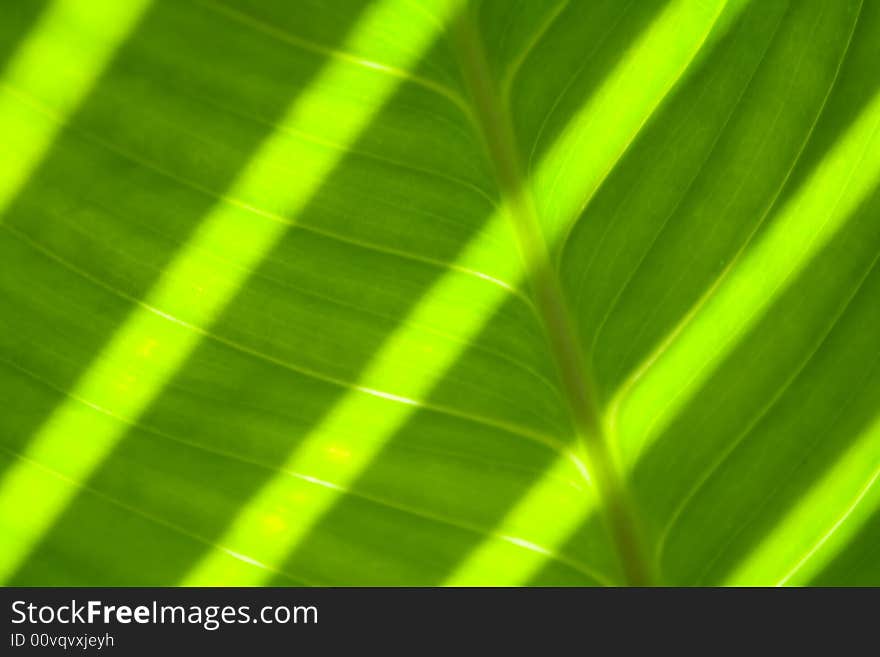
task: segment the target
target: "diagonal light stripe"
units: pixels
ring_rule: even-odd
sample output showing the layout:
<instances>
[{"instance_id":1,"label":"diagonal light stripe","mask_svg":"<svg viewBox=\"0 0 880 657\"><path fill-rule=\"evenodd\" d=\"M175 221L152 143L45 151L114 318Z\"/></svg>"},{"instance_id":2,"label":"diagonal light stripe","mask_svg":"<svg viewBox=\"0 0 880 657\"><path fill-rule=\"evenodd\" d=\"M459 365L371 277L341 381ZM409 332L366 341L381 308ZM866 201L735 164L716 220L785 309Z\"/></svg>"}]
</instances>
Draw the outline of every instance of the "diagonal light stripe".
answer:
<instances>
[{"instance_id":1,"label":"diagonal light stripe","mask_svg":"<svg viewBox=\"0 0 880 657\"><path fill-rule=\"evenodd\" d=\"M627 50L625 54L590 97L571 119L553 145L551 151L530 174L537 212L551 247L558 244L600 186L666 94L677 81L713 32L724 14L726 21L732 20L736 12L723 12L728 0L713 0L699 4L688 2L670 2Z\"/></svg>"},{"instance_id":2,"label":"diagonal light stripe","mask_svg":"<svg viewBox=\"0 0 880 657\"><path fill-rule=\"evenodd\" d=\"M712 343L719 335L728 339L731 326L737 329L751 325L793 279L796 272L812 258L845 223L851 214L871 191L879 178L877 124L870 118L877 115L878 98L861 113L856 125L851 126L832 151L811 174L811 178L800 186L795 197L778 213L784 223L777 225L760 247L759 256L746 260L745 270L734 269L734 277L740 286L754 285L762 291L777 285L765 303L759 304L756 316L751 316L750 300L735 308L738 293L735 287L725 290L729 313L707 318L695 311L685 322L698 317L706 320L701 330L705 350L690 363L666 364L666 374L685 378L695 371L699 372L699 379L688 382L686 394L692 393L736 342L719 341L723 353L711 358L707 374L699 371L707 351L719 345ZM605 422L618 439L624 422L617 423L618 417L626 416L633 424L624 426L625 440L629 440L630 458L623 465L625 472L631 472L641 451L679 409L681 403L677 399L672 407L662 408L662 422L650 416L667 398L671 379L644 385L640 401L655 401L657 406L629 404L627 397L668 347L679 344L680 332L675 332L658 350L657 358L649 360L646 367L636 373L612 401ZM838 202L832 207L816 201L821 197L815 185L839 192ZM775 266L769 268L770 280L765 280L763 271L777 247L781 255ZM787 241L792 230L798 234L795 240ZM871 490L869 485L859 494L867 496ZM695 347L689 345L680 349L683 354ZM791 267L784 276L779 273L787 267ZM724 323L733 317L733 323Z\"/></svg>"},{"instance_id":3,"label":"diagonal light stripe","mask_svg":"<svg viewBox=\"0 0 880 657\"><path fill-rule=\"evenodd\" d=\"M52 101L62 119L70 115L89 93L105 70L118 47L135 26L149 5L148 0L114 3L84 3L73 0L56 0L45 11L6 69L0 88L11 82L37 90ZM45 122L35 121L32 113L11 95L3 94L0 98L0 122L7 145L0 162L0 212L4 211L41 161L63 126L63 121ZM17 488L10 490L8 495L0 495L0 532L4 537L4 549L0 555L0 563L8 558L11 564L21 546L22 535L6 520L28 513L30 502L39 497L40 483L25 477L19 479ZM51 75L71 63L78 72L63 76ZM0 582L7 571L0 564ZM8 148L13 141L16 147Z\"/></svg>"},{"instance_id":4,"label":"diagonal light stripe","mask_svg":"<svg viewBox=\"0 0 880 657\"><path fill-rule=\"evenodd\" d=\"M506 288L452 272L441 279L410 313L407 325L414 327L398 329L366 367L357 387L343 397L282 467L283 471L307 473L321 480L333 482L334 487L321 487L285 474L276 475L249 501L217 543L229 549L210 551L184 580L182 585L258 585L273 574L275 568L338 498L340 488L345 489L366 468L388 440L422 405L418 400L424 398L437 380L459 357L462 343L447 341L433 343L428 354L418 325L435 325L440 317L456 317L456 333L466 340L473 338L494 311L511 294ZM431 370L418 369L410 379L405 393L393 394L377 392L388 389L388 378L400 369L402 363L423 363L428 356ZM507 225L500 213L468 247L471 252L478 251L506 236ZM248 557L241 568L231 570L227 555L231 552ZM250 567L255 562L273 567L262 570ZM473 256L469 253L462 257L469 261Z\"/></svg>"},{"instance_id":5,"label":"diagonal light stripe","mask_svg":"<svg viewBox=\"0 0 880 657\"><path fill-rule=\"evenodd\" d=\"M210 554L188 578L186 583L217 583L228 575L222 564L229 566L228 555L240 558L241 572L232 580L242 584L258 584L272 573L255 571L253 566L275 567L285 552L281 547L293 545L321 515L310 509L297 519L297 527L293 528L278 524L279 519L289 518L290 505L310 493L304 489L298 492L277 480L269 484L242 514L220 542L221 546L243 546L245 551ZM518 504L496 530L446 583L454 584L479 582L480 568L493 563L493 559L506 560L504 571L510 583L521 583L553 553L540 545L517 538L522 535L539 536L546 523L547 493L543 481ZM348 412L359 418L356 401L348 400L337 410L338 414L311 437L315 441L293 457L291 463L307 463L308 459L315 459L309 467L316 467L320 461L333 481L351 482L386 440L388 431L392 431L403 422L408 413L401 408L381 426L366 428L365 434L371 439L363 442L368 453L351 458L350 450L335 446L320 432L331 431L334 424L345 425L337 419ZM564 511L555 526L555 536L543 536L544 545L555 545L568 535L564 528L574 528L593 508L588 499L581 506ZM834 159L835 165L823 164L821 170L830 175L843 163L858 161L858 152L850 153ZM567 197L569 210L577 208L577 193L554 197L554 203L563 203ZM316 504L318 511L326 509L339 492L330 493ZM262 540L251 540L250 532L256 532L262 522L271 526L267 534L260 534ZM850 197L842 211L832 213L839 221L846 216L846 207L852 207L858 199ZM395 360L393 342L384 352L392 356L379 357L378 362ZM327 463L334 458L348 464L336 469ZM554 471L565 470L569 467L565 459L561 459ZM860 139L850 134L846 142L851 146ZM367 377L381 372L382 367L372 367ZM564 147L553 151L557 155L565 155ZM526 550L511 550L516 543ZM504 219L498 215L489 226ZM263 561L253 558L255 554L263 557ZM599 173L592 190L601 178ZM426 312L423 304L418 312ZM548 176L553 167L547 166ZM326 453L320 454L322 444Z\"/></svg>"},{"instance_id":6,"label":"diagonal light stripe","mask_svg":"<svg viewBox=\"0 0 880 657\"><path fill-rule=\"evenodd\" d=\"M578 216L672 87L677 82L696 54L713 34L717 35L722 20L729 23L742 7L724 13L726 2L705 5L700 12L687 3L670 3L622 59L589 101L582 108L536 171L531 182L535 197L542 200L539 211L551 246L562 241L573 217ZM500 534L529 536L549 550L560 547L598 507L595 495L585 496L578 504L549 503L547 486L564 462L560 459L548 472L503 518L496 529ZM479 583L483 570L498 571L499 578L493 581L516 585L523 584L546 563L546 556L537 551L520 551L514 555L509 547L486 540L464 560L444 583L451 586L465 586ZM570 167L578 152L589 153L589 158L577 164L578 175L562 181L559 174ZM620 113L622 97L631 112ZM656 61L656 52L666 52L662 62Z\"/></svg>"},{"instance_id":7,"label":"diagonal light stripe","mask_svg":"<svg viewBox=\"0 0 880 657\"><path fill-rule=\"evenodd\" d=\"M6 540L0 556L0 581L6 580L67 505L76 490L58 478L55 485L46 485L46 476L27 462L31 461L56 470L75 482L87 479L120 440L126 425L116 422L97 422L82 401L125 418L137 418L170 380L205 334L195 327L209 326L245 281L246 276L282 236L291 223L273 211L295 218L345 152L321 147L291 137L285 127L306 130L333 122L335 142L350 145L364 130L401 82L399 77L387 74L382 64L363 60L329 60L312 84L294 100L275 133L266 140L220 202L206 216L193 235L77 383L68 401L58 406L30 442L23 460L7 472L0 486L0 532ZM369 7L346 41L346 50L359 53L377 31L390 24L403 9L407 0L382 0ZM407 32L397 34L409 44L407 65L412 65L437 36L434 26L414 21ZM218 254L241 265L220 272L209 253ZM441 0L435 11L447 17L454 13L458 0ZM296 162L303 175L297 178L279 174L289 162ZM100 3L101 11L133 3ZM40 74L53 69L40 57ZM326 90L344 90L346 99ZM82 8L95 3L73 3ZM72 440L82 441L73 450Z\"/></svg>"},{"instance_id":8,"label":"diagonal light stripe","mask_svg":"<svg viewBox=\"0 0 880 657\"><path fill-rule=\"evenodd\" d=\"M7 67L0 85L7 82L37 90L41 96L48 99L62 116L67 117L88 94L102 74L117 48L149 6L151 0L134 0L110 3L80 2L76 0L55 0L44 12ZM14 151L6 150L0 158L0 212L4 211L39 163L61 128L60 123L35 121L31 112L10 96L4 94L0 99L0 121L5 141L14 140L18 146ZM62 76L55 73L70 66L76 71Z\"/></svg>"},{"instance_id":9,"label":"diagonal light stripe","mask_svg":"<svg viewBox=\"0 0 880 657\"><path fill-rule=\"evenodd\" d=\"M622 446L621 451L633 458L656 438L731 351L743 335L756 324L773 302L795 278L797 274L841 229L858 206L875 187L880 176L880 95L877 94L793 195L772 217L764 234L727 273L720 285L707 292L707 297L646 363L622 388L609 405L608 417ZM836 199L831 208L824 199Z\"/></svg>"},{"instance_id":10,"label":"diagonal light stripe","mask_svg":"<svg viewBox=\"0 0 880 657\"><path fill-rule=\"evenodd\" d=\"M625 150L628 143L699 48L717 16L719 5L696 15L688 1L673 2L632 47L579 118L595 132L589 156L600 163L580 178L578 188L566 188L565 209L572 217ZM338 498L339 490L322 489L283 475L272 478L246 505L217 544L225 547L210 551L183 581L184 585L259 585L272 576L292 550ZM284 466L285 470L313 473L345 489L359 476L402 424L419 408L418 402L391 405L354 391L346 395L321 424L313 430ZM474 556L451 581L473 581L476 564L506 558L512 569L505 574L513 583L544 562L551 551L522 537L538 536L554 543L586 516L594 503L586 495L583 502L569 500L561 482L578 476L577 458L567 451L497 530L491 533ZM439 324L456 307L468 310L456 314L457 334L473 339L509 295L497 286L481 285L449 275L441 278L413 309L406 326ZM413 361L413 346L420 343L419 336L405 326L393 334L367 367L359 385L368 389L383 389L384 373L398 371ZM423 399L462 353L461 345L432 345L428 369L420 369L407 389L394 391L407 400ZM458 262L468 264L491 245L506 244L515 253L507 212L503 209L491 217L479 235L470 242ZM588 137L584 130L572 130L562 136L541 163L538 177L546 180ZM499 276L505 280L522 280L521 266L513 263ZM556 522L546 523L547 503L555 498ZM621 116L619 94L626 94L630 111ZM232 570L230 556L241 557L238 569ZM658 50L669 54L660 63L652 53ZM357 436L351 435L351 427L358 427ZM551 231L550 242L559 236Z\"/></svg>"},{"instance_id":11,"label":"diagonal light stripe","mask_svg":"<svg viewBox=\"0 0 880 657\"><path fill-rule=\"evenodd\" d=\"M838 141L834 151L825 158L780 215L786 223L769 232L756 256L745 261L745 270L734 273L738 285L726 291L728 306L736 306L739 286L757 285L752 291L765 290L764 268L778 286L772 291L777 297L792 279L796 269L809 260L841 227L851 212L873 188L880 176L880 143L877 118L880 107L880 93L872 103L865 108L859 118ZM645 441L657 433L657 427L649 424L650 416L644 415L668 399L661 388L646 391L639 400L643 406L627 403L624 413L640 426L627 428L629 438L643 437ZM728 307L724 317L736 326L746 327L758 319L749 314L755 301L751 298L738 307ZM526 497L508 518L517 520L526 515L534 516L534 525L539 528L542 509L546 512L539 497L534 501ZM487 561L486 556L474 555L470 563L463 564L449 583L471 583L481 561ZM700 321L703 349L718 349L719 343L712 342L719 334L718 325L712 327L712 321L719 321L719 315ZM523 564L514 583L523 583L544 564L535 556L519 555ZM743 565L732 581L767 581L754 575L755 564L767 562L757 554L755 560ZM772 268L767 265L767 260L781 243L785 247L779 252L793 258ZM829 189L839 189L838 202L832 209L817 201ZM830 480L816 488L817 499L830 500ZM585 503L580 519L569 523L572 530L587 518L592 508ZM786 528L806 521L805 513L798 512L789 519ZM859 449L862 458L868 459L872 448L867 437ZM804 573L813 572L812 558L809 568L797 569L798 581L808 579ZM666 367L666 374L688 375L700 368L695 366L672 373ZM545 545L558 545L572 535L560 533L555 541L548 541ZM755 311L757 315L773 301L770 297ZM626 471L631 472L636 459L624 464ZM832 505L824 503L817 508L837 509ZM792 232L799 234L799 238L787 241ZM813 185L820 185L825 192L814 191ZM670 418L675 409L663 409ZM657 402L653 408L648 406L647 399ZM842 465L833 472L842 472L846 466ZM863 462L876 464L877 458ZM682 349L683 355L693 346ZM731 343L721 347L730 350ZM763 548L768 554L773 548ZM862 494L867 495L870 485Z\"/></svg>"},{"instance_id":12,"label":"diagonal light stripe","mask_svg":"<svg viewBox=\"0 0 880 657\"><path fill-rule=\"evenodd\" d=\"M723 584L730 586L747 586L772 581L787 563L790 567L776 585L804 584L808 582L864 524L880 505L880 417L858 437L854 443L797 502L727 578ZM849 499L849 504L841 511L839 501ZM804 537L804 541L791 541L791 536ZM813 545L807 552L803 552L803 544Z\"/></svg>"},{"instance_id":13,"label":"diagonal light stripe","mask_svg":"<svg viewBox=\"0 0 880 657\"><path fill-rule=\"evenodd\" d=\"M560 458L552 467L506 515L495 530L496 535L503 537L529 536L529 544L518 546L526 549L513 549L509 541L485 540L467 557L443 583L449 586L480 586L488 582L518 586L551 558L589 575L598 583L608 585L608 581L602 576L591 572L586 564L574 563L553 550L571 535L584 519L597 510L598 506L594 490L564 491L554 482L566 475L567 463Z\"/></svg>"}]
</instances>

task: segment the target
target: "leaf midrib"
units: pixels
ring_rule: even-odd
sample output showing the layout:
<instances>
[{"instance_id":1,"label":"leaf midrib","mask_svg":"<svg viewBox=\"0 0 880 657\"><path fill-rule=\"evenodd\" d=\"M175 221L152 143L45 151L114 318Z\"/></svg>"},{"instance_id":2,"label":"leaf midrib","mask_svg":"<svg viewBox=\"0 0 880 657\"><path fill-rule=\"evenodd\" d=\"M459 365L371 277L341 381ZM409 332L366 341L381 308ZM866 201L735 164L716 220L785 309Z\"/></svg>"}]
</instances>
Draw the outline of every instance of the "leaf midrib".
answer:
<instances>
[{"instance_id":1,"label":"leaf midrib","mask_svg":"<svg viewBox=\"0 0 880 657\"><path fill-rule=\"evenodd\" d=\"M528 186L507 105L503 102L497 82L493 79L473 15L465 8L452 26L453 45L458 55L463 78L469 97L473 121L488 154L507 216L511 223L523 262L530 292L545 333L575 432L584 449L590 476L595 485L604 517L627 583L633 585L646 585L653 581L646 550L641 541L636 512L629 497L622 474L616 466L604 432L593 379L582 351L565 298L542 231L532 195Z\"/></svg>"}]
</instances>

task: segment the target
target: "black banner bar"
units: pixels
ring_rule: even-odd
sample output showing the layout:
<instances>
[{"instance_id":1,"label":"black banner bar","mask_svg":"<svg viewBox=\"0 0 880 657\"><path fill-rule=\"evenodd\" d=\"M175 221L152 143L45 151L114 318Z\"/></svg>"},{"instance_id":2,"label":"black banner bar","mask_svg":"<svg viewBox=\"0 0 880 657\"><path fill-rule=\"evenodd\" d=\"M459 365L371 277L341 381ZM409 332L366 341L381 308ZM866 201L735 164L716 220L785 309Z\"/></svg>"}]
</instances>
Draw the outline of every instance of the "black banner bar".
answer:
<instances>
[{"instance_id":1,"label":"black banner bar","mask_svg":"<svg viewBox=\"0 0 880 657\"><path fill-rule=\"evenodd\" d=\"M2 590L4 631L0 654L16 655L36 652L132 655L147 654L204 654L210 650L280 654L334 654L350 652L419 654L443 649L466 655L480 647L498 655L505 650L543 655L574 649L580 654L615 654L639 649L698 645L710 650L739 646L748 650L776 642L788 650L801 641L816 649L823 643L835 653L866 632L868 645L877 650L877 590L793 589L617 589L259 588L6 588Z\"/></svg>"}]
</instances>

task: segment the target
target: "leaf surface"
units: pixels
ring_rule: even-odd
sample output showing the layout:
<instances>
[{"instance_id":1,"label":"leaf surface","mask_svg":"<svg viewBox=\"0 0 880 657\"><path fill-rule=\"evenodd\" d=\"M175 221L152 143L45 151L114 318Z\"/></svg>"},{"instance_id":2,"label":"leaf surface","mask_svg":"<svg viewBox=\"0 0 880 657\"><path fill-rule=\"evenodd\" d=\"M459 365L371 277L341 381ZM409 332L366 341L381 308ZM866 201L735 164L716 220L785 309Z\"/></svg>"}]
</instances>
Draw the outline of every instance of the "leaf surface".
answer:
<instances>
[{"instance_id":1,"label":"leaf surface","mask_svg":"<svg viewBox=\"0 0 880 657\"><path fill-rule=\"evenodd\" d=\"M0 28L0 260L0 580L16 585L366 585L875 584L880 582L880 271L880 2L869 0L423 1L276 2L272 0L90 2L13 2Z\"/></svg>"}]
</instances>

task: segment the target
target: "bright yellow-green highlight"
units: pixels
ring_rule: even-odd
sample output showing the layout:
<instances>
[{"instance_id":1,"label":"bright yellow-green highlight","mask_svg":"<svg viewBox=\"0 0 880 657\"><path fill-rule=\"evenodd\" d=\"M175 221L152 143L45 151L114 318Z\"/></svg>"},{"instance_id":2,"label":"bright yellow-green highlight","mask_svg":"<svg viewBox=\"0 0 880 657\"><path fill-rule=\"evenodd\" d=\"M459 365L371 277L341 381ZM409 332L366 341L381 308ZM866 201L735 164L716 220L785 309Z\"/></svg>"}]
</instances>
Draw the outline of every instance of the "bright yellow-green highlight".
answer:
<instances>
[{"instance_id":1,"label":"bright yellow-green highlight","mask_svg":"<svg viewBox=\"0 0 880 657\"><path fill-rule=\"evenodd\" d=\"M443 584L449 586L479 586L488 581L513 585L525 583L530 575L538 571L549 559L558 561L589 576L602 584L610 584L601 575L592 571L590 567L554 551L551 546L561 545L598 506L596 497L585 476L578 486L571 484L562 488L559 484L570 478L572 465L568 459L559 458L528 493L525 498L508 513L492 532L455 570Z\"/></svg>"},{"instance_id":2,"label":"bright yellow-green highlight","mask_svg":"<svg viewBox=\"0 0 880 657\"><path fill-rule=\"evenodd\" d=\"M40 120L14 96L13 88L25 88L53 106L62 119L70 115L92 88L105 69L117 48L149 5L149 0L127 0L123 2L102 3L73 0L53 0L7 66L0 84L0 123L6 152L0 162L0 212L6 207L37 166L62 127L57 121ZM71 72L62 76L46 73L63 69Z\"/></svg>"},{"instance_id":3,"label":"bright yellow-green highlight","mask_svg":"<svg viewBox=\"0 0 880 657\"><path fill-rule=\"evenodd\" d=\"M696 9L691 2L670 3L633 45L570 123L541 162L531 181L532 189L549 243L553 245L564 237L564 230L580 212L619 160L633 139L703 44L716 24L725 2L709 3ZM561 459L513 508L499 524L498 533L509 536L528 536L544 550L512 550L510 545L488 537L446 581L448 585L478 584L482 573L492 572L497 576L490 581L514 585L524 584L539 570L550 555L564 562L565 558L554 552L598 506L592 491L576 503L557 503L547 497L556 494L550 486L558 468L565 468L565 460ZM579 176L562 178L560 173L573 167L579 172ZM669 53L661 60L657 59L656 52ZM583 565L568 564L585 571Z\"/></svg>"},{"instance_id":4,"label":"bright yellow-green highlight","mask_svg":"<svg viewBox=\"0 0 880 657\"><path fill-rule=\"evenodd\" d=\"M91 3L72 0L56 0L47 9L9 64L0 85L0 126L6 142L6 153L0 162L0 212L6 207L37 166L69 116L88 94L105 69L122 41L133 28L149 4L147 0L113 3ZM27 553L33 542L45 528L45 524L34 518L41 506L52 507L69 495L69 487L56 481L46 482L45 477L26 460L8 471L0 487L0 533L4 538L4 548L0 554L0 581L4 580ZM90 467L89 449L67 448L37 440L26 457L49 464L66 460L74 469ZM50 432L61 430L62 436L90 436L95 424L87 421L88 409L72 409L67 418L68 426L58 427L62 417L55 415L46 423ZM17 98L14 88L26 88L44 98L56 108L57 120L36 120L31 109ZM72 65L76 72L66 76L52 76L45 73ZM100 384L93 378L83 382L87 390ZM126 382L114 379L114 392ZM58 459L60 451L66 452L66 457Z\"/></svg>"},{"instance_id":5,"label":"bright yellow-green highlight","mask_svg":"<svg viewBox=\"0 0 880 657\"><path fill-rule=\"evenodd\" d=\"M852 213L874 188L880 178L880 94L877 94L791 198L767 220L768 229L740 260L733 261L717 286L709 289L704 297L669 335L665 341L623 385L610 406L608 422L615 429L620 448L629 467L685 404L800 271L845 224Z\"/></svg>"},{"instance_id":6,"label":"bright yellow-green highlight","mask_svg":"<svg viewBox=\"0 0 880 657\"><path fill-rule=\"evenodd\" d=\"M726 4L726 0L701 3L680 0L668 4L632 45L587 101L570 120L549 154L540 163L530 162L531 183L537 212L551 247L562 237L616 164L623 153L705 42Z\"/></svg>"},{"instance_id":7,"label":"bright yellow-green highlight","mask_svg":"<svg viewBox=\"0 0 880 657\"><path fill-rule=\"evenodd\" d=\"M327 485L282 475L275 476L242 511L213 549L182 583L188 585L260 585L283 565L283 560L337 498L338 494L352 483L400 426L421 406L422 400L510 294L501 286L481 284L450 272L431 288L366 369L356 389L347 394L321 425L315 428L282 469L302 475L314 475ZM571 221L626 149L631 140L705 40L721 7L696 11L688 1L672 3L609 75L593 101L575 120L586 127L566 131L541 163L538 180L543 181L563 165L588 166L578 188L566 189L567 206L556 208ZM518 584L538 569L559 543L595 508L595 499L583 490L573 497L569 482L581 466L577 458L560 445L550 445L563 451L557 463L494 530L483 530L486 536L474 553L449 579L450 584L473 583L477 565L496 564L497 581ZM468 269L492 261L491 252L515 253L509 218L502 207L458 258L456 268ZM428 348L417 326L454 325L460 343L431 341ZM495 256L493 272L506 281L523 281L524 273L518 264L499 262ZM669 58L657 63L655 47L670 53ZM232 572L229 554L239 557L240 567ZM364 393L385 397L385 403L366 399ZM627 113L620 112L621 99L628 94ZM296 504L290 500L308 495L308 504ZM546 516L548 507L555 509L552 522ZM592 139L594 145L585 151L582 144ZM578 152L584 161L571 162ZM283 526L276 520L290 518ZM375 392L394 390L394 395ZM550 233L551 242L560 235Z\"/></svg>"},{"instance_id":8,"label":"bright yellow-green highlight","mask_svg":"<svg viewBox=\"0 0 880 657\"><path fill-rule=\"evenodd\" d=\"M299 133L320 134L332 126L332 141L345 147L357 138L393 92L401 79L383 64L352 57L332 59L308 89L302 91L279 123L279 129L261 145L246 169L221 197L142 302L132 299L136 308L74 387L69 399L57 408L33 438L19 463L8 471L0 486L0 531L7 540L0 555L0 582L8 578L77 492L71 482L85 482L115 446L127 428L159 394L205 334L208 327L243 284L248 275L294 221L295 217L346 151L296 137ZM405 0L385 0L372 6L346 42L347 51L359 52L377 29L408 9ZM434 24L409 22L411 29L399 36L408 42L405 65L411 65L436 36ZM30 87L26 90L61 121L74 102ZM116 27L110 33L122 37L123 17L107 8L119 6L141 7L135 3L101 3L101 13L95 8L86 16L101 25L110 18ZM32 64L17 68L44 72L55 68L41 52ZM457 4L452 0L436 6L435 13L449 16ZM35 463L55 471L62 477L48 483L46 469L33 467ZM94 422L93 408L106 412L106 421ZM71 5L87 8L93 3L63 3L66 17ZM298 176L290 176L290 163L296 163ZM101 21L90 14L108 13ZM137 14L131 11L128 26ZM20 75L15 86L24 85Z\"/></svg>"},{"instance_id":9,"label":"bright yellow-green highlight","mask_svg":"<svg viewBox=\"0 0 880 657\"><path fill-rule=\"evenodd\" d=\"M414 411L427 407L422 401L483 326L487 318L511 293L507 287L451 270L419 302L403 324L372 359L359 380L302 443L277 474L246 505L217 544L221 547L208 553L182 583L186 585L261 585L281 566L285 557L337 498L370 463L393 434L408 420ZM486 243L502 237L493 233L505 230L506 224L496 217L471 247L478 251ZM455 326L456 340L426 339L425 327L447 324ZM238 569L231 569L227 557L230 553L245 556ZM550 441L542 436L526 436L534 440Z\"/></svg>"},{"instance_id":10,"label":"bright yellow-green highlight","mask_svg":"<svg viewBox=\"0 0 880 657\"><path fill-rule=\"evenodd\" d=\"M42 426L18 464L0 482L0 530L8 545L0 556L0 581L7 579L119 439L170 380L253 269L289 227L319 185L402 80L429 87L459 103L455 95L407 71L430 44L459 3L450 0L430 9L442 22L428 26L409 22L389 66L357 55L402 11L413 11L407 0L386 0L371 7L341 50L323 52L331 59L312 85L299 95L277 128L228 191L208 190L219 197L214 208L144 300L132 300L136 308L63 403ZM339 382L348 392L240 513L183 584L263 584L415 411L431 407L422 401L521 281L524 272L500 256L515 249L503 208L493 215L448 273L423 297L354 384ZM632 462L804 263L832 236L880 175L880 147L876 136L878 97L773 221L773 227L632 379L617 397L608 423L615 427ZM555 244L603 181L715 27L724 2L696 4L672 1L628 50L534 170L530 183L548 241ZM70 112L90 89L109 55L145 3L111 3L100 11L72 1L54 3L35 36L11 63L0 100L0 125L8 126L17 159L0 170L0 207L6 204L38 162ZM557 462L493 529L481 529L486 538L449 578L446 584L523 583L552 557L588 573L586 566L561 555L557 549L597 506L573 454L548 436L524 435L561 452ZM786 580L802 576L835 539L844 520L866 512L858 502L875 495L876 470L866 473L866 487L844 492L829 474L783 522L815 537L808 564L794 562ZM875 428L831 471L877 462ZM786 549L767 542L732 577L746 582ZM88 50L67 53L59 31L105 24L99 40L88 37ZM854 501L842 517L810 518L805 509L848 493ZM83 73L47 87L41 71L69 68L73 55L83 59ZM223 13L301 48L314 49L222 6ZM425 327L449 325L452 339L425 341ZM833 210L816 201L839 189ZM71 449L71 436L89 436L88 444ZM584 175L565 177L561 173L574 168ZM34 106L48 119L35 122ZM669 390L681 391L668 406Z\"/></svg>"},{"instance_id":11,"label":"bright yellow-green highlight","mask_svg":"<svg viewBox=\"0 0 880 657\"><path fill-rule=\"evenodd\" d=\"M880 418L878 418L837 461L797 502L786 515L749 555L737 567L723 584L739 586L772 581L787 563L789 568L784 576L777 581L777 585L806 585L864 525L880 505L880 457ZM849 499L850 503L841 512L840 501Z\"/></svg>"}]
</instances>

